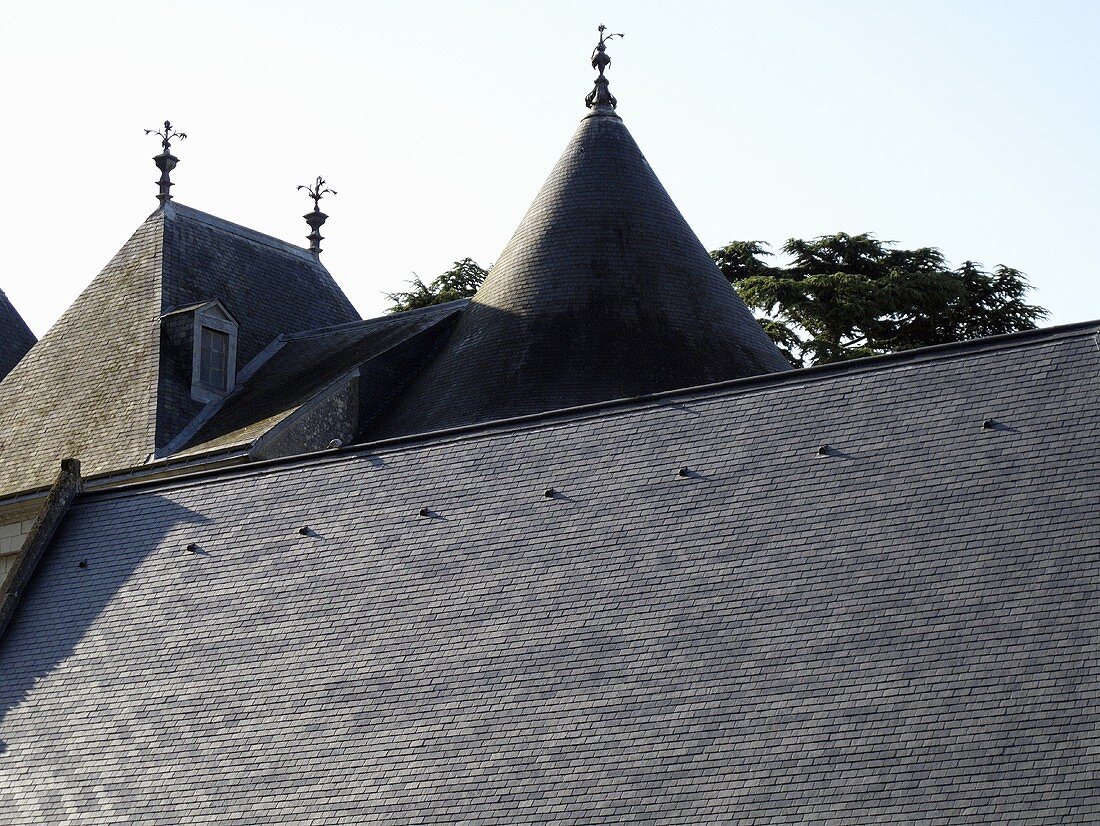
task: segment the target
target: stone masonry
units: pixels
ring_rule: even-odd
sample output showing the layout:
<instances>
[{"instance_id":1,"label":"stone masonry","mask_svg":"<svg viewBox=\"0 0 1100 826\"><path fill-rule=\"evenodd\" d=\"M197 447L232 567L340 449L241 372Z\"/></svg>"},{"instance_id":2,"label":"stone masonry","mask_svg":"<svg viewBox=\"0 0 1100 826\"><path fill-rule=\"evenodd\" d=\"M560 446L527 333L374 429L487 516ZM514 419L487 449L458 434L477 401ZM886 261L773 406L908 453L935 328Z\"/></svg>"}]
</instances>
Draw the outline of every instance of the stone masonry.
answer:
<instances>
[{"instance_id":1,"label":"stone masonry","mask_svg":"<svg viewBox=\"0 0 1100 826\"><path fill-rule=\"evenodd\" d=\"M4 578L19 557L19 552L34 522L33 517L26 520L0 525L0 581Z\"/></svg>"}]
</instances>

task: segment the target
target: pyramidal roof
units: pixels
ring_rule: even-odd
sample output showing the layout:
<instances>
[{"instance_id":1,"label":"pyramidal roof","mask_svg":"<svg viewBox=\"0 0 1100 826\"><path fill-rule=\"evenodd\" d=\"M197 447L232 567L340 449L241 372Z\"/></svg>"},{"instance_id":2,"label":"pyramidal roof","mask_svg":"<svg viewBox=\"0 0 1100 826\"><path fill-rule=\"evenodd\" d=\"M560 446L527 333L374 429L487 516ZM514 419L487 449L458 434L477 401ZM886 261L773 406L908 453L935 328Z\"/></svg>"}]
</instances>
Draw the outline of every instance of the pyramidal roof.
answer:
<instances>
[{"instance_id":1,"label":"pyramidal roof","mask_svg":"<svg viewBox=\"0 0 1100 826\"><path fill-rule=\"evenodd\" d=\"M0 380L9 373L36 342L36 337L1 289L0 291Z\"/></svg>"},{"instance_id":2,"label":"pyramidal roof","mask_svg":"<svg viewBox=\"0 0 1100 826\"><path fill-rule=\"evenodd\" d=\"M190 365L172 365L162 334L162 317L176 309L217 299L238 322L237 364L245 364L278 335L357 320L359 315L316 256L303 249L171 201L151 214L35 347L0 384L0 495L43 486L51 481L61 458L79 457L86 475L136 466L148 460L160 444L200 409L173 372L190 372Z\"/></svg>"},{"instance_id":3,"label":"pyramidal roof","mask_svg":"<svg viewBox=\"0 0 1100 826\"><path fill-rule=\"evenodd\" d=\"M667 193L614 108L602 72L604 103L597 97L512 238L436 358L387 416L379 421L369 435L381 437L420 432L785 370L791 366L728 284Z\"/></svg>"}]
</instances>

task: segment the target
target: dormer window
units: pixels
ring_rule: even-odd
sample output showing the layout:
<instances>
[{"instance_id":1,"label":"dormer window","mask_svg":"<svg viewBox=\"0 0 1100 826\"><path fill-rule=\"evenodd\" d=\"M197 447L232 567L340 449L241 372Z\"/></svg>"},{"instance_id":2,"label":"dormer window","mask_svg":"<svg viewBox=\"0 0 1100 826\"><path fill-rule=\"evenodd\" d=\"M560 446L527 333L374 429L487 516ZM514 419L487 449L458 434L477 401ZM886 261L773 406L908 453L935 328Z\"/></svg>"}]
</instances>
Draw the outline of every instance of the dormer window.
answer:
<instances>
[{"instance_id":1,"label":"dormer window","mask_svg":"<svg viewBox=\"0 0 1100 826\"><path fill-rule=\"evenodd\" d=\"M215 391L223 391L227 390L229 337L228 333L202 325L200 335L199 374L199 380L202 385Z\"/></svg>"},{"instance_id":2,"label":"dormer window","mask_svg":"<svg viewBox=\"0 0 1100 826\"><path fill-rule=\"evenodd\" d=\"M234 389L236 378L238 323L219 300L207 300L171 309L161 317L162 333L162 382L171 379L177 383L173 391L186 393L189 380L190 398L203 404L221 399Z\"/></svg>"},{"instance_id":3,"label":"dormer window","mask_svg":"<svg viewBox=\"0 0 1100 826\"><path fill-rule=\"evenodd\" d=\"M194 313L192 331L192 343L191 398L207 404L224 396L233 389L236 377L237 323L219 301L210 301L186 308Z\"/></svg>"}]
</instances>

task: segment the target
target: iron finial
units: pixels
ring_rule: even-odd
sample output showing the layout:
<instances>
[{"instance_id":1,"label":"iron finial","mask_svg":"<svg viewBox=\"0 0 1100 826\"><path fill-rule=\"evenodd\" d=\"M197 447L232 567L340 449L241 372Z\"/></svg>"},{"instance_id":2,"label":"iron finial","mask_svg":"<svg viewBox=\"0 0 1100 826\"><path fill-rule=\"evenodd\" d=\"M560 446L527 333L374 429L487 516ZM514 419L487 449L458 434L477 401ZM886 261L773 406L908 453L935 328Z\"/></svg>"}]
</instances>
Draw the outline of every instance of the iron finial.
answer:
<instances>
[{"instance_id":1,"label":"iron finial","mask_svg":"<svg viewBox=\"0 0 1100 826\"><path fill-rule=\"evenodd\" d=\"M321 251L320 242L324 239L320 232L320 228L325 222L328 216L319 209L319 201L327 194L335 196L337 192L327 187L327 182L319 175L312 185L298 185L297 190L305 189L309 197L315 202L313 211L303 216L312 230L307 238L310 242L310 251L315 255L319 255Z\"/></svg>"},{"instance_id":2,"label":"iron finial","mask_svg":"<svg viewBox=\"0 0 1100 826\"><path fill-rule=\"evenodd\" d=\"M171 140L176 139L187 139L186 133L176 131L170 122L166 119L161 130L145 129L145 135L154 134L161 138L162 152L153 159L161 174L158 184L159 188L158 199L162 205L171 200L170 188L174 185L170 179L170 174L180 160L171 153Z\"/></svg>"},{"instance_id":3,"label":"iron finial","mask_svg":"<svg viewBox=\"0 0 1100 826\"><path fill-rule=\"evenodd\" d=\"M146 135L155 134L162 138L162 148L165 153L170 153L171 147L171 140L176 138L181 139L187 139L186 133L179 132L175 130L170 121L166 120L163 125L162 130L156 130L148 129L144 130Z\"/></svg>"},{"instance_id":4,"label":"iron finial","mask_svg":"<svg viewBox=\"0 0 1100 826\"><path fill-rule=\"evenodd\" d=\"M624 38L624 33L618 33L604 34L607 28L602 22L598 28L600 38L592 54L591 61L592 67L598 71L598 75L594 82L594 88L585 98L586 107L591 108L608 107L615 110L618 100L609 92L609 82L605 75L606 68L610 65L611 59L606 52L606 43L614 37Z\"/></svg>"}]
</instances>

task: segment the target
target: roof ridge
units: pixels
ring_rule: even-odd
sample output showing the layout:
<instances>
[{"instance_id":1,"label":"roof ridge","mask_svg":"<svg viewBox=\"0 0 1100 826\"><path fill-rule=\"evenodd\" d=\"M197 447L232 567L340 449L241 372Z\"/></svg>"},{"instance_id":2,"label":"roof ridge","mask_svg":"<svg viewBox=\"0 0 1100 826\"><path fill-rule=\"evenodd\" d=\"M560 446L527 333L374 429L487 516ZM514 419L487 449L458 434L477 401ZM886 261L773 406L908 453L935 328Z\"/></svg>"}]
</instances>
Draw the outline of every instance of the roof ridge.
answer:
<instances>
[{"instance_id":1,"label":"roof ridge","mask_svg":"<svg viewBox=\"0 0 1100 826\"><path fill-rule=\"evenodd\" d=\"M164 344L161 333L162 321L161 313L154 315L156 332L150 330L152 341L151 352L156 366L151 373L151 393L150 402L146 409L146 444L148 448L146 455L146 462L155 456L159 401L161 390L161 378L160 363ZM155 280L157 292L155 307L163 309L167 292L165 281L165 276L168 264L167 257L168 230L162 219L158 233L155 237L156 251L155 258L157 262Z\"/></svg>"},{"instance_id":2,"label":"roof ridge","mask_svg":"<svg viewBox=\"0 0 1100 826\"><path fill-rule=\"evenodd\" d=\"M165 205L162 211L165 218L169 220L175 219L178 211L180 218L198 221L254 242L259 243L290 254L323 268L318 258L306 249L276 237L180 203L174 201Z\"/></svg>"},{"instance_id":3,"label":"roof ridge","mask_svg":"<svg viewBox=\"0 0 1100 826\"><path fill-rule=\"evenodd\" d=\"M475 439L507 432L528 430L608 415L617 416L660 405L664 401L681 397L722 397L787 385L795 386L853 372L863 373L947 360L980 353L1007 350L1100 334L1100 319L1051 327L1033 329L864 358L668 391L632 398L618 399L415 434L355 443L340 448L198 470L192 473L134 481L89 491L87 495L106 496L134 495L152 486L171 488L189 485L210 476L235 473L268 473L275 467L350 460L359 455L400 447L429 448L448 442ZM181 463L190 463L225 451L213 451L208 454L188 455ZM173 464L171 456L157 463L162 468ZM86 477L109 484L110 476Z\"/></svg>"},{"instance_id":4,"label":"roof ridge","mask_svg":"<svg viewBox=\"0 0 1100 826\"><path fill-rule=\"evenodd\" d=\"M1045 328L1038 328L872 356L797 369L751 376L630 397L606 400L593 403L418 433L407 434L349 445L348 449L384 446L412 441L431 440L434 444L452 434L455 438L485 430L501 431L509 427L547 420L586 418L588 413L596 414L605 409L635 410L668 399L687 396L720 395L727 390L732 395L743 390L749 391L787 384L796 385L831 378L836 374L877 372L883 369L948 360L976 353L1016 349L1024 346L1074 338L1082 338L1091 333L1100 336L1100 319Z\"/></svg>"},{"instance_id":5,"label":"roof ridge","mask_svg":"<svg viewBox=\"0 0 1100 826\"><path fill-rule=\"evenodd\" d=\"M447 307L452 307L452 312L469 303L469 299L463 298L419 308L411 309L396 313L382 315L350 322L292 333L285 336L287 341L303 340L362 327L369 324L383 324L405 320L415 315L427 315Z\"/></svg>"}]
</instances>

